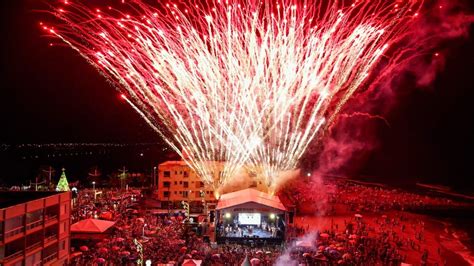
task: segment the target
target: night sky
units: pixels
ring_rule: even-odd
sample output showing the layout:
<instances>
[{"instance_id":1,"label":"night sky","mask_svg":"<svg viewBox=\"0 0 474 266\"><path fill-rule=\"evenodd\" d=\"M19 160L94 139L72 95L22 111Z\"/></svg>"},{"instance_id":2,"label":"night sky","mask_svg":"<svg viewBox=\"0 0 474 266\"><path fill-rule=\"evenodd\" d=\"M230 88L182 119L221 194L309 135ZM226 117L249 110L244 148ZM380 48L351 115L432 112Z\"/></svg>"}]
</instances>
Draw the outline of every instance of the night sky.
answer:
<instances>
[{"instance_id":1,"label":"night sky","mask_svg":"<svg viewBox=\"0 0 474 266\"><path fill-rule=\"evenodd\" d=\"M118 97L118 93L82 58L67 47L49 47L50 39L43 37L37 22L48 15L33 11L43 8L42 1L24 0L1 1L1 46L0 135L0 144L80 142L116 142L121 143L156 142L160 139L140 118L133 110ZM471 26L470 37L453 43L447 53L445 67L430 87L419 89L405 90L398 103L387 117L391 128L381 126L377 134L380 145L368 155L354 175L365 175L387 180L438 182L459 187L472 187L474 135L473 125L474 119L473 96L474 92L474 32Z\"/></svg>"}]
</instances>

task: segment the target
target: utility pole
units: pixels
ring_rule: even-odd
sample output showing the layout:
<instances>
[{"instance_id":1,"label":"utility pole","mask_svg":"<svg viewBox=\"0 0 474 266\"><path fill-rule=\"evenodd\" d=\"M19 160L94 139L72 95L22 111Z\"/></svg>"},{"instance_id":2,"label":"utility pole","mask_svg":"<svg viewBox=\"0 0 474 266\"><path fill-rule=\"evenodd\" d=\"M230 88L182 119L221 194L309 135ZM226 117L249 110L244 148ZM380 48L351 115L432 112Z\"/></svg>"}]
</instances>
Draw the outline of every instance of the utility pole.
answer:
<instances>
[{"instance_id":1,"label":"utility pole","mask_svg":"<svg viewBox=\"0 0 474 266\"><path fill-rule=\"evenodd\" d=\"M48 169L44 170L45 169L41 170L46 173L48 173L48 182L47 180L46 184L48 187L49 188L52 181L53 172L54 174L55 170L50 166L48 166Z\"/></svg>"},{"instance_id":2,"label":"utility pole","mask_svg":"<svg viewBox=\"0 0 474 266\"><path fill-rule=\"evenodd\" d=\"M124 187L124 183L127 177L127 173L128 171L124 165L123 168L118 170L118 171L122 173L119 175L121 186L122 191Z\"/></svg>"},{"instance_id":3,"label":"utility pole","mask_svg":"<svg viewBox=\"0 0 474 266\"><path fill-rule=\"evenodd\" d=\"M89 172L88 175L94 180L92 181L96 181L95 179L100 176L101 176L101 174L97 167L95 167L92 172Z\"/></svg>"},{"instance_id":4,"label":"utility pole","mask_svg":"<svg viewBox=\"0 0 474 266\"><path fill-rule=\"evenodd\" d=\"M38 191L38 185L41 184L45 183L45 180L44 180L40 182L38 182L38 176L35 177L35 181L34 183L30 181L30 188L33 183L35 186L35 191Z\"/></svg>"}]
</instances>

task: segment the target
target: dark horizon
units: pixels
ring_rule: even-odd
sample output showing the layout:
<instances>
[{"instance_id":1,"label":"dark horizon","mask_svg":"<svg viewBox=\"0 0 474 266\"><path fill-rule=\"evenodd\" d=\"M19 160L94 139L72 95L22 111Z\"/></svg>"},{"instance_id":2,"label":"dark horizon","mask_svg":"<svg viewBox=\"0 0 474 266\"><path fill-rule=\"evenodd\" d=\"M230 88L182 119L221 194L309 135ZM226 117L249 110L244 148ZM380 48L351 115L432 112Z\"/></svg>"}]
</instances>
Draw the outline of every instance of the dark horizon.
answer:
<instances>
[{"instance_id":1,"label":"dark horizon","mask_svg":"<svg viewBox=\"0 0 474 266\"><path fill-rule=\"evenodd\" d=\"M45 15L34 11L42 7L41 1L24 0L20 1L2 1L1 6L2 60L0 100L0 123L2 127L0 134L0 144L16 145L26 143L163 143L161 139L140 117L133 109L120 99L118 92L87 62L68 47L54 45L49 47L51 40L43 36L38 24ZM381 182L411 183L416 180L447 185L474 191L473 177L470 157L474 147L473 113L472 102L474 90L474 28L471 25L469 38L454 41L444 50L445 64L433 83L426 88L400 88L398 103L386 117L390 124L390 128L379 122L363 122L375 128L378 145L372 150L358 158L356 153L355 159L360 165L344 172L349 175L382 177ZM3 169L8 168L10 162L3 160L0 165Z\"/></svg>"}]
</instances>

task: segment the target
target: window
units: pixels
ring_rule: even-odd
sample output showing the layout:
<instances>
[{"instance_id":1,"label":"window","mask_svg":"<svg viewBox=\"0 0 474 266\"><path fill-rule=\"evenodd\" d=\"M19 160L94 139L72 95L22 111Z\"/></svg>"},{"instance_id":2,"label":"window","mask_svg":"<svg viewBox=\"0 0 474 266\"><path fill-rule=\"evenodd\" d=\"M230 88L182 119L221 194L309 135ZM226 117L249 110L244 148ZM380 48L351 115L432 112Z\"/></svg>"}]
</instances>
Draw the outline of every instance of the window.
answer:
<instances>
[{"instance_id":1,"label":"window","mask_svg":"<svg viewBox=\"0 0 474 266\"><path fill-rule=\"evenodd\" d=\"M187 171L184 171L183 173L183 177L189 177L189 175Z\"/></svg>"},{"instance_id":2,"label":"window","mask_svg":"<svg viewBox=\"0 0 474 266\"><path fill-rule=\"evenodd\" d=\"M184 188L188 188L189 186L189 184L186 180L184 183L183 181L183 186Z\"/></svg>"},{"instance_id":3,"label":"window","mask_svg":"<svg viewBox=\"0 0 474 266\"><path fill-rule=\"evenodd\" d=\"M5 236L8 237L9 237L22 233L24 229L23 223L24 219L24 216L22 215L5 220Z\"/></svg>"},{"instance_id":4,"label":"window","mask_svg":"<svg viewBox=\"0 0 474 266\"><path fill-rule=\"evenodd\" d=\"M175 173L176 176L178 174L176 170Z\"/></svg>"},{"instance_id":5,"label":"window","mask_svg":"<svg viewBox=\"0 0 474 266\"><path fill-rule=\"evenodd\" d=\"M67 223L65 222L63 222L60 224L59 233L62 234L67 231Z\"/></svg>"},{"instance_id":6,"label":"window","mask_svg":"<svg viewBox=\"0 0 474 266\"><path fill-rule=\"evenodd\" d=\"M42 225L43 221L43 209L42 209L31 212L28 212L26 215L26 225L27 229L29 229Z\"/></svg>"},{"instance_id":7,"label":"window","mask_svg":"<svg viewBox=\"0 0 474 266\"><path fill-rule=\"evenodd\" d=\"M163 183L163 187L169 188L170 186L170 182L166 181L164 182Z\"/></svg>"},{"instance_id":8,"label":"window","mask_svg":"<svg viewBox=\"0 0 474 266\"><path fill-rule=\"evenodd\" d=\"M25 265L30 265L37 266L41 265L41 251L38 252L29 256L25 259Z\"/></svg>"},{"instance_id":9,"label":"window","mask_svg":"<svg viewBox=\"0 0 474 266\"><path fill-rule=\"evenodd\" d=\"M170 177L170 171L164 171L163 174L164 177Z\"/></svg>"},{"instance_id":10,"label":"window","mask_svg":"<svg viewBox=\"0 0 474 266\"><path fill-rule=\"evenodd\" d=\"M180 186L182 183L182 181L179 181Z\"/></svg>"},{"instance_id":11,"label":"window","mask_svg":"<svg viewBox=\"0 0 474 266\"><path fill-rule=\"evenodd\" d=\"M177 181L174 181L174 185L177 185Z\"/></svg>"},{"instance_id":12,"label":"window","mask_svg":"<svg viewBox=\"0 0 474 266\"><path fill-rule=\"evenodd\" d=\"M168 191L164 191L163 194L164 197L170 197L170 192Z\"/></svg>"},{"instance_id":13,"label":"window","mask_svg":"<svg viewBox=\"0 0 474 266\"><path fill-rule=\"evenodd\" d=\"M199 182L200 186L200 188L203 188L204 187L204 183L203 182Z\"/></svg>"},{"instance_id":14,"label":"window","mask_svg":"<svg viewBox=\"0 0 474 266\"><path fill-rule=\"evenodd\" d=\"M66 249L66 240L64 240L60 242L59 245L59 250L61 251Z\"/></svg>"},{"instance_id":15,"label":"window","mask_svg":"<svg viewBox=\"0 0 474 266\"><path fill-rule=\"evenodd\" d=\"M188 196L188 191L183 191L183 193L182 193L184 198L187 198Z\"/></svg>"},{"instance_id":16,"label":"window","mask_svg":"<svg viewBox=\"0 0 474 266\"><path fill-rule=\"evenodd\" d=\"M175 196L177 193L177 191L174 191Z\"/></svg>"},{"instance_id":17,"label":"window","mask_svg":"<svg viewBox=\"0 0 474 266\"><path fill-rule=\"evenodd\" d=\"M62 215L66 214L67 206L67 204L62 204L61 206L60 215Z\"/></svg>"}]
</instances>

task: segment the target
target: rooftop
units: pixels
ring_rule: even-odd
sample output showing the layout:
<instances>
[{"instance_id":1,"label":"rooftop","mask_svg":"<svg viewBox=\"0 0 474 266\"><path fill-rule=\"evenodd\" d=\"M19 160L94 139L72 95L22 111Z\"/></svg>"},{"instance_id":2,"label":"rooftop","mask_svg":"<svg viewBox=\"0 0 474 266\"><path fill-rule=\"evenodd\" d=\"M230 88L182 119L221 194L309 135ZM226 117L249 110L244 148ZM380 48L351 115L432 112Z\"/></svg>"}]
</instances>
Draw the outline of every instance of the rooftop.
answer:
<instances>
[{"instance_id":1,"label":"rooftop","mask_svg":"<svg viewBox=\"0 0 474 266\"><path fill-rule=\"evenodd\" d=\"M271 195L257 190L253 188L250 188L242 190L225 194L222 195L219 200L216 208L217 210L224 209L247 203L252 202L270 207L281 210L286 211L285 206L281 202L278 196Z\"/></svg>"},{"instance_id":2,"label":"rooftop","mask_svg":"<svg viewBox=\"0 0 474 266\"><path fill-rule=\"evenodd\" d=\"M35 200L51 196L62 193L60 192L46 192L24 191L0 191L0 209L8 208L9 207L24 203Z\"/></svg>"},{"instance_id":3,"label":"rooftop","mask_svg":"<svg viewBox=\"0 0 474 266\"><path fill-rule=\"evenodd\" d=\"M167 161L160 164L158 165L161 166L188 166L188 165L185 161L181 160L179 161ZM211 163L219 165L219 164L223 164L226 162L220 161L205 161L204 164L211 164Z\"/></svg>"}]
</instances>

